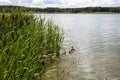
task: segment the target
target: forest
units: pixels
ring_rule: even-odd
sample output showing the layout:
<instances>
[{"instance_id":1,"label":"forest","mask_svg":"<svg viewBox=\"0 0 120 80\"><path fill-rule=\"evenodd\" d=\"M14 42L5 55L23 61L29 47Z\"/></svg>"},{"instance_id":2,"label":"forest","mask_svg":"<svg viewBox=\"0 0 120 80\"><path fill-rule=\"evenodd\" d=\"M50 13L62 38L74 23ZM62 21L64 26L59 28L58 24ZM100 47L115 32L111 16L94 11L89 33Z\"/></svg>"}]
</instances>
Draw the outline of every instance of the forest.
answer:
<instances>
[{"instance_id":1,"label":"forest","mask_svg":"<svg viewBox=\"0 0 120 80\"><path fill-rule=\"evenodd\" d=\"M27 11L29 11L37 13L92 13L101 12L116 13L120 13L120 7L91 7L77 8L65 8L51 7L41 8L37 8L33 7L35 8L30 7L18 6L2 6L4 5L0 6L0 12L2 12L3 8L7 14L7 12L11 12L11 8L15 9L16 8L21 9L19 8L23 8Z\"/></svg>"}]
</instances>

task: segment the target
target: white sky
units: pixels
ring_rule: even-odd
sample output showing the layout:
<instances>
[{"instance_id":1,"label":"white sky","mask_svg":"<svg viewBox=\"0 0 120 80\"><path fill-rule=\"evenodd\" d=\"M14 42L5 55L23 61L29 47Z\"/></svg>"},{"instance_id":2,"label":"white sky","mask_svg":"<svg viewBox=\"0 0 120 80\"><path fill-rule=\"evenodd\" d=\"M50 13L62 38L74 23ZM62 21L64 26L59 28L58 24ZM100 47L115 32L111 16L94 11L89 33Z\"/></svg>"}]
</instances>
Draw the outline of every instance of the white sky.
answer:
<instances>
[{"instance_id":1,"label":"white sky","mask_svg":"<svg viewBox=\"0 0 120 80\"><path fill-rule=\"evenodd\" d=\"M0 5L18 5L32 7L86 7L90 6L88 7L93 6L93 7L96 6L111 7L112 6L120 6L120 0L0 0Z\"/></svg>"}]
</instances>

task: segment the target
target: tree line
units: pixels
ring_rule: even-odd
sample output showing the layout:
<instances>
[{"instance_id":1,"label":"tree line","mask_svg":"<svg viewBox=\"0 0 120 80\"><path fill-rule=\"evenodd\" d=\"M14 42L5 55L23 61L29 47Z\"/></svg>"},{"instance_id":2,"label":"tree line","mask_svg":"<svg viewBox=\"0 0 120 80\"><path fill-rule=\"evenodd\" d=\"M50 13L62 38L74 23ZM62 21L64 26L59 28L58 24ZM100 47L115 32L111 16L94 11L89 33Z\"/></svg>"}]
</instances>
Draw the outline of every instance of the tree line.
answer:
<instances>
[{"instance_id":1,"label":"tree line","mask_svg":"<svg viewBox=\"0 0 120 80\"><path fill-rule=\"evenodd\" d=\"M91 7L77 8L62 8L54 7L40 8L34 8L19 6L0 6L0 12L2 12L4 8L5 13L6 12L11 12L11 10L12 12L11 7L13 10L17 8L20 9L22 8L26 10L25 11L37 12L38 13L85 13L100 12L109 12L116 13L120 13L120 7Z\"/></svg>"}]
</instances>

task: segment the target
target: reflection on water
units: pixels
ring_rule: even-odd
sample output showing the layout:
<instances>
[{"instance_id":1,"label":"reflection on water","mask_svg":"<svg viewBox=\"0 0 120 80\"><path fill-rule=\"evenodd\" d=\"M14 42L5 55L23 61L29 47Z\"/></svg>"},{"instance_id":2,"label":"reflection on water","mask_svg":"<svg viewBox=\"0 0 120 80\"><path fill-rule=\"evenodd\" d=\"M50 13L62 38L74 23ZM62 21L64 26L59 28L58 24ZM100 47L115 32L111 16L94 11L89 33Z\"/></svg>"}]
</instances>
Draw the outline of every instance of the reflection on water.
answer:
<instances>
[{"instance_id":1,"label":"reflection on water","mask_svg":"<svg viewBox=\"0 0 120 80\"><path fill-rule=\"evenodd\" d=\"M64 29L66 34L65 37L65 41L63 45L63 46L67 51L69 50L71 46L74 46L76 48L76 52L75 53L70 55L68 54L63 56L62 54L61 59L61 64L60 64L66 71L65 80L120 80L120 15L118 14L41 14L44 16L48 18L51 18L56 23L60 24Z\"/></svg>"}]
</instances>

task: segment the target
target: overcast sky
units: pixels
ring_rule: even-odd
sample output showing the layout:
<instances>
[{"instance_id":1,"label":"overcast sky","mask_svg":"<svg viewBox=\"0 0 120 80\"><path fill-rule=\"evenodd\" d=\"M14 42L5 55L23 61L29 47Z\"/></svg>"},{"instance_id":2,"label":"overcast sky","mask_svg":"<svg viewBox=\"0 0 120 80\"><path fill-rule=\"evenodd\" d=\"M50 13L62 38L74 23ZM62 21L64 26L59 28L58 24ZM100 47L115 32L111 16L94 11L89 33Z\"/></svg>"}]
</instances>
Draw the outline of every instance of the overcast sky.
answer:
<instances>
[{"instance_id":1,"label":"overcast sky","mask_svg":"<svg viewBox=\"0 0 120 80\"><path fill-rule=\"evenodd\" d=\"M34 7L74 7L72 8L77 7L87 7L94 6L92 7L96 6L111 7L112 5L112 7L116 6L120 6L120 0L0 0L0 5L17 5L21 6Z\"/></svg>"}]
</instances>

